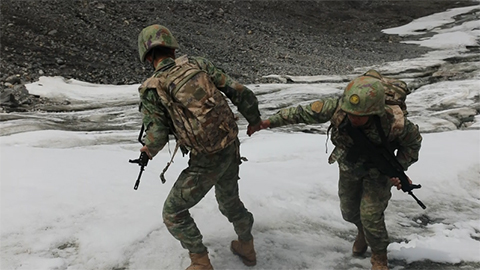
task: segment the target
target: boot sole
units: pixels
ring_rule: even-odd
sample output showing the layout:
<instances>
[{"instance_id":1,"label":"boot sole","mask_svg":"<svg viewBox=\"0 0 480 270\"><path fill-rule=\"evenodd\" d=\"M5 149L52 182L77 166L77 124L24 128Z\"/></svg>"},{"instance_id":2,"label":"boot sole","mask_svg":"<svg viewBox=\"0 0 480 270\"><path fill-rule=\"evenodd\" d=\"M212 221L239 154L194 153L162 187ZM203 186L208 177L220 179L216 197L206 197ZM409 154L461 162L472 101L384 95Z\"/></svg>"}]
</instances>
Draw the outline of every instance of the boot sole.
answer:
<instances>
[{"instance_id":1,"label":"boot sole","mask_svg":"<svg viewBox=\"0 0 480 270\"><path fill-rule=\"evenodd\" d=\"M239 256L242 260L243 263L247 266L255 266L256 264L256 260L254 261L249 260L245 257L238 253L231 247L230 248L231 252L235 255Z\"/></svg>"}]
</instances>

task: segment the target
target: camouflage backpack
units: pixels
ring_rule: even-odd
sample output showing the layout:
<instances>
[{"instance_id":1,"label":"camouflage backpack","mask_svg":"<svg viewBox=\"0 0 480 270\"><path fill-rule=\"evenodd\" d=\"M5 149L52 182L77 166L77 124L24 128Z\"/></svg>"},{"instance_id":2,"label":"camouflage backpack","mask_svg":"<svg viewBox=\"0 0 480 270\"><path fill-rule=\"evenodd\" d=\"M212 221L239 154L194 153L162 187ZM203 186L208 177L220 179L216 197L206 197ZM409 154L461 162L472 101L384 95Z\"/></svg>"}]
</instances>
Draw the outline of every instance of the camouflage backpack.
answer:
<instances>
[{"instance_id":1,"label":"camouflage backpack","mask_svg":"<svg viewBox=\"0 0 480 270\"><path fill-rule=\"evenodd\" d=\"M406 104L405 102L407 95L411 93L407 85L404 81L397 79L389 77L382 76L380 73L375 70L369 70L362 76L367 76L375 78L380 80L384 88L385 92L385 105L398 105L403 111L404 115L408 115Z\"/></svg>"},{"instance_id":2,"label":"camouflage backpack","mask_svg":"<svg viewBox=\"0 0 480 270\"><path fill-rule=\"evenodd\" d=\"M175 60L175 65L163 72L148 79L145 83L156 88L158 95L170 114L172 120L174 133L179 145L197 153L211 154L220 151L230 144L237 138L238 130L234 115L229 106L223 94L218 90L205 71L201 70L197 65L188 62L188 57L185 55Z\"/></svg>"}]
</instances>

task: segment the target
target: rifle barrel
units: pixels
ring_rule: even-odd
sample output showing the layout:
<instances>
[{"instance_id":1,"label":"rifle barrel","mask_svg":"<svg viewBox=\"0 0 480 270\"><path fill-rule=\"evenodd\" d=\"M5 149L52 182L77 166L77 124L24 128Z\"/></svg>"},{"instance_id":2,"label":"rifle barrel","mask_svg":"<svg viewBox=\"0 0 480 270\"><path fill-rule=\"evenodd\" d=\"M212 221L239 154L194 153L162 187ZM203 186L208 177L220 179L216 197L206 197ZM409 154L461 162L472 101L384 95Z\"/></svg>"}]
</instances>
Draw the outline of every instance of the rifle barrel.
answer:
<instances>
[{"instance_id":1,"label":"rifle barrel","mask_svg":"<svg viewBox=\"0 0 480 270\"><path fill-rule=\"evenodd\" d=\"M412 191L409 191L408 194L412 196L421 207L422 209L426 209L426 206L422 203L424 202L422 202L414 195Z\"/></svg>"}]
</instances>

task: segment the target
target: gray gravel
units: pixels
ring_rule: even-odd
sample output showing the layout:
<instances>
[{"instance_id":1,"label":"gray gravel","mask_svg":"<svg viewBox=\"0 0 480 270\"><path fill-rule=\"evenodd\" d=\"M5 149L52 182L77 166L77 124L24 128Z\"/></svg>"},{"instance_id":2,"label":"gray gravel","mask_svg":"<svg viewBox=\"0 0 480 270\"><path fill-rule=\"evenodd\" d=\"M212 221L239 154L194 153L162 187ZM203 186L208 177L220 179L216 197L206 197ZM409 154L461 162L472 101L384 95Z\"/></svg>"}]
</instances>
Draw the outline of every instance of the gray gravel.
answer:
<instances>
[{"instance_id":1,"label":"gray gravel","mask_svg":"<svg viewBox=\"0 0 480 270\"><path fill-rule=\"evenodd\" d=\"M140 63L137 54L137 35L142 28L154 23L159 23L169 27L181 44L178 54L200 55L207 57L242 83L269 82L261 77L269 74L292 75L346 74L356 67L413 57L425 53L427 49L412 45L400 44L401 37L382 34L379 30L405 24L416 18L458 6L472 5L470 1L297 1L89 1L32 1L2 0L1 5L1 38L0 81L3 87L7 77L17 74L23 83L34 81L40 76L61 76L94 83L115 84L138 84L152 73L149 67Z\"/></svg>"}]
</instances>

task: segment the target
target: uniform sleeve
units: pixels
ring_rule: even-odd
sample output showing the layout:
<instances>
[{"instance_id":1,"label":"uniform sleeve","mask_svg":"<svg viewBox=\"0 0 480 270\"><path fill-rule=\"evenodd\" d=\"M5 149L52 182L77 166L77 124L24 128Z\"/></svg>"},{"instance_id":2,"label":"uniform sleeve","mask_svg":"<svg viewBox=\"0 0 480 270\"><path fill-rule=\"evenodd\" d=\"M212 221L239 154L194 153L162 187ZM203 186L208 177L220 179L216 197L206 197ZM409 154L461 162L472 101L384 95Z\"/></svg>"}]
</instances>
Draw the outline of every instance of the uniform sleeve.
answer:
<instances>
[{"instance_id":1,"label":"uniform sleeve","mask_svg":"<svg viewBox=\"0 0 480 270\"><path fill-rule=\"evenodd\" d=\"M146 90L141 92L141 97L142 107L141 111L143 115L143 123L145 127L145 131L146 135L145 140L145 144L153 158L165 145L169 140L168 136L170 132L168 117L166 110L160 102L159 98L155 91L151 89Z\"/></svg>"},{"instance_id":2,"label":"uniform sleeve","mask_svg":"<svg viewBox=\"0 0 480 270\"><path fill-rule=\"evenodd\" d=\"M206 70L212 80L218 89L225 94L238 109L238 110L246 119L250 125L255 125L261 122L260 113L258 107L258 101L253 91L233 79L221 69L215 66L205 58L197 57L194 59L201 68L201 69Z\"/></svg>"},{"instance_id":3,"label":"uniform sleeve","mask_svg":"<svg viewBox=\"0 0 480 270\"><path fill-rule=\"evenodd\" d=\"M270 122L270 126L272 128L286 125L291 124L306 123L304 124L317 124L324 123L330 120L334 113L337 107L338 103L338 98L332 98L330 99L324 99L318 100L310 104L303 106L292 107L283 109L278 112L274 115L269 118Z\"/></svg>"},{"instance_id":4,"label":"uniform sleeve","mask_svg":"<svg viewBox=\"0 0 480 270\"><path fill-rule=\"evenodd\" d=\"M422 138L419 131L418 126L409 121L410 120L405 119L405 126L403 132L399 135L398 139L399 147L397 153L397 159L404 169L407 170L410 165L418 161L419 155L419 151L421 147Z\"/></svg>"}]
</instances>

